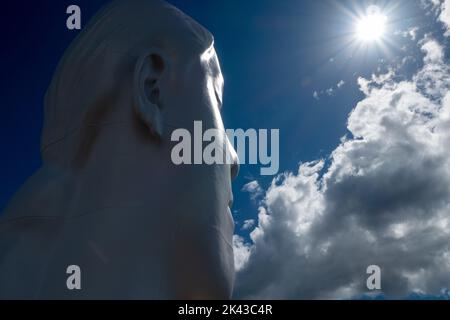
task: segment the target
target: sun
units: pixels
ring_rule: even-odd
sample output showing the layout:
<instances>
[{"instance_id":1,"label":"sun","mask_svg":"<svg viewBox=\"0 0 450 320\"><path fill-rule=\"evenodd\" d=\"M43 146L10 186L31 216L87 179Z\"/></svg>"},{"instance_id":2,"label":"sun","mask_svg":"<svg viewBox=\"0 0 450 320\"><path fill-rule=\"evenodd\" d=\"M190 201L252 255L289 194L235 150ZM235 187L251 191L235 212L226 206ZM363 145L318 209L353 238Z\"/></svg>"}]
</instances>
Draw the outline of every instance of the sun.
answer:
<instances>
[{"instance_id":1,"label":"sun","mask_svg":"<svg viewBox=\"0 0 450 320\"><path fill-rule=\"evenodd\" d=\"M372 42L379 41L383 36L385 34L387 21L387 16L382 13L379 7L375 6L370 6L367 10L366 14L358 19L356 23L356 36L360 41L367 42Z\"/></svg>"}]
</instances>

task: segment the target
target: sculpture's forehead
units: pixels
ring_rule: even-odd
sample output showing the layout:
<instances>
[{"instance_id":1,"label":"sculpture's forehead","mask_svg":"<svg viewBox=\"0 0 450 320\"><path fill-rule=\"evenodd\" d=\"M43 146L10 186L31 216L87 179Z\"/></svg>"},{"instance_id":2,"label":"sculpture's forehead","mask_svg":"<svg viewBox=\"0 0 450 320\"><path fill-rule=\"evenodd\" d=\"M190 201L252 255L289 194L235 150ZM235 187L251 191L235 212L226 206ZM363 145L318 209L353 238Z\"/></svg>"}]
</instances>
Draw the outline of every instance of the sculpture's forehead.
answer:
<instances>
[{"instance_id":1,"label":"sculpture's forehead","mask_svg":"<svg viewBox=\"0 0 450 320\"><path fill-rule=\"evenodd\" d=\"M115 0L101 9L90 21L78 38L78 42L83 46L77 46L82 53L102 46L120 52L128 51L145 46L157 46L163 49L171 49L177 52L191 52L202 53L213 43L213 36L207 29L183 12L164 1L154 0Z\"/></svg>"}]
</instances>

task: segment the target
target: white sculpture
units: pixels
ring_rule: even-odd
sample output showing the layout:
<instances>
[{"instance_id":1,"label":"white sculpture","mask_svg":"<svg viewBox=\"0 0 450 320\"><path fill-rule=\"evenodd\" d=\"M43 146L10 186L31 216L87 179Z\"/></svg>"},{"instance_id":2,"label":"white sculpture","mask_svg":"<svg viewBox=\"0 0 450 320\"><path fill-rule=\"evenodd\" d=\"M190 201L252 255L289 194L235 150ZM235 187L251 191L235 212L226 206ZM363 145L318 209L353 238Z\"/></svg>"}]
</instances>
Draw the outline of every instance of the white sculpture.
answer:
<instances>
[{"instance_id":1,"label":"white sculpture","mask_svg":"<svg viewBox=\"0 0 450 320\"><path fill-rule=\"evenodd\" d=\"M95 16L66 52L58 67L46 96L42 148L43 165L17 193L0 218L0 298L73 299L184 299L221 299L231 297L234 275L232 240L234 224L229 207L232 199L231 180L238 172L237 157L234 165L174 165L171 160L170 132L176 128L192 128L194 120L202 121L204 128L224 129L219 110L223 81L211 34L196 22L175 8L161 1L145 0L114 1ZM67 285L69 265L74 270L79 267L81 290Z\"/></svg>"}]
</instances>

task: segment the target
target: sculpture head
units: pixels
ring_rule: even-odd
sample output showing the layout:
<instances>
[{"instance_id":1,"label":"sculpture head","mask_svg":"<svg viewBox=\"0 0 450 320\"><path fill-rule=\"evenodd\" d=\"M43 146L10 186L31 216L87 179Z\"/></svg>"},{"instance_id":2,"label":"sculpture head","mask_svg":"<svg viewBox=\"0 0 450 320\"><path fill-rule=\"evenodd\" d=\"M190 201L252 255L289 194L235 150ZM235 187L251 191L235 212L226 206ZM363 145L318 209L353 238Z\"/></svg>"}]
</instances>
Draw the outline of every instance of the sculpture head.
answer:
<instances>
[{"instance_id":1,"label":"sculpture head","mask_svg":"<svg viewBox=\"0 0 450 320\"><path fill-rule=\"evenodd\" d=\"M45 165L56 167L72 176L72 196L77 198L75 208L70 208L69 216L111 206L148 212L147 219L162 231L151 239L160 238L167 253L165 257L176 297L228 297L231 293L234 274L232 243L234 224L229 207L232 200L231 181L238 172L237 157L231 147L234 164L177 166L172 163L170 133L177 128L192 129L194 121L202 121L204 129L213 128L224 130L219 108L222 102L223 80L212 36L207 30L175 8L161 1L153 0L114 1L102 10L84 29L65 54L59 65L46 95L44 128L42 138L42 156Z\"/></svg>"}]
</instances>

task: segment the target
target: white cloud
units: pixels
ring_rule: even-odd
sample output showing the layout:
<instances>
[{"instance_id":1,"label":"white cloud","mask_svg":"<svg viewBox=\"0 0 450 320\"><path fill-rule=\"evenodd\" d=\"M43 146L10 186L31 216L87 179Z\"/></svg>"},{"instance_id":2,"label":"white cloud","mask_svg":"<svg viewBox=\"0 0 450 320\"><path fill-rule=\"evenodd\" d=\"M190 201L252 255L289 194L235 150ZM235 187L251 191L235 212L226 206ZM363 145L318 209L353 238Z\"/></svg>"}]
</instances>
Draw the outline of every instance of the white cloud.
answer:
<instances>
[{"instance_id":1,"label":"white cloud","mask_svg":"<svg viewBox=\"0 0 450 320\"><path fill-rule=\"evenodd\" d=\"M437 41L433 40L429 40L424 43L421 48L423 52L425 52L424 62L427 63L440 63L443 61L444 55L443 49L442 47Z\"/></svg>"},{"instance_id":2,"label":"white cloud","mask_svg":"<svg viewBox=\"0 0 450 320\"><path fill-rule=\"evenodd\" d=\"M417 27L411 27L404 31L396 31L395 33L396 35L400 35L405 38L407 38L407 37L414 41L415 41L417 37L417 33L419 30L419 28Z\"/></svg>"},{"instance_id":3,"label":"white cloud","mask_svg":"<svg viewBox=\"0 0 450 320\"><path fill-rule=\"evenodd\" d=\"M445 34L446 36L450 36L450 0L446 0L442 3L442 7L441 13L439 17L439 20L445 25L447 30Z\"/></svg>"},{"instance_id":4,"label":"white cloud","mask_svg":"<svg viewBox=\"0 0 450 320\"><path fill-rule=\"evenodd\" d=\"M433 100L439 100L450 90L450 73L449 66L444 63L444 49L436 40L427 40L421 47L422 51L425 52L424 62L425 64L422 70L417 73L414 78L414 81L417 86L423 93L425 95Z\"/></svg>"},{"instance_id":5,"label":"white cloud","mask_svg":"<svg viewBox=\"0 0 450 320\"><path fill-rule=\"evenodd\" d=\"M313 97L317 100L319 100L319 93L316 91L313 92Z\"/></svg>"},{"instance_id":6,"label":"white cloud","mask_svg":"<svg viewBox=\"0 0 450 320\"><path fill-rule=\"evenodd\" d=\"M242 189L243 192L247 192L251 194L251 198L254 200L258 198L258 197L262 195L264 190L261 188L258 182L259 181L254 180L244 185Z\"/></svg>"},{"instance_id":7,"label":"white cloud","mask_svg":"<svg viewBox=\"0 0 450 320\"><path fill-rule=\"evenodd\" d=\"M247 230L252 228L255 224L255 220L253 219L247 219L249 220L245 220L242 226L242 230Z\"/></svg>"},{"instance_id":8,"label":"white cloud","mask_svg":"<svg viewBox=\"0 0 450 320\"><path fill-rule=\"evenodd\" d=\"M408 29L408 34L412 41L416 40L417 34L417 33L419 29L418 27L410 27L412 28Z\"/></svg>"},{"instance_id":9,"label":"white cloud","mask_svg":"<svg viewBox=\"0 0 450 320\"><path fill-rule=\"evenodd\" d=\"M234 260L235 270L239 271L240 270L245 266L248 261L249 255L250 255L250 251L249 246L244 243L244 239L240 236L234 235L233 238Z\"/></svg>"},{"instance_id":10,"label":"white cloud","mask_svg":"<svg viewBox=\"0 0 450 320\"><path fill-rule=\"evenodd\" d=\"M440 8L443 1L444 0L421 0L421 2L422 6L426 9L430 8L434 11L438 11Z\"/></svg>"},{"instance_id":11,"label":"white cloud","mask_svg":"<svg viewBox=\"0 0 450 320\"><path fill-rule=\"evenodd\" d=\"M382 85L386 87L387 86L392 85L392 80L395 75L395 73L393 69L388 69L390 70L386 73L377 75L373 74L370 80L362 77L359 77L357 80L360 89L364 94L369 95L372 89L379 87Z\"/></svg>"},{"instance_id":12,"label":"white cloud","mask_svg":"<svg viewBox=\"0 0 450 320\"><path fill-rule=\"evenodd\" d=\"M239 269L235 297L256 298L344 298L366 293L366 267L375 263L382 268L382 291L390 297L401 297L413 292L437 294L450 287L450 134L450 71L443 59L442 48L435 40L428 39L421 45L424 52L424 65L410 81L396 81L393 71L369 79L359 78L358 82L366 96L354 109L348 118L348 129L352 135L342 140L329 159L329 165L322 161L301 164L298 173L286 173L276 178L266 193L259 210L257 226L251 233L252 244L245 244L241 237L235 240Z\"/></svg>"},{"instance_id":13,"label":"white cloud","mask_svg":"<svg viewBox=\"0 0 450 320\"><path fill-rule=\"evenodd\" d=\"M341 89L345 84L345 82L344 80L340 80L336 85L324 90L319 91L321 92L315 91L313 93L313 97L317 100L319 100L321 95L323 95L325 94L329 96L334 96L337 90Z\"/></svg>"}]
</instances>

